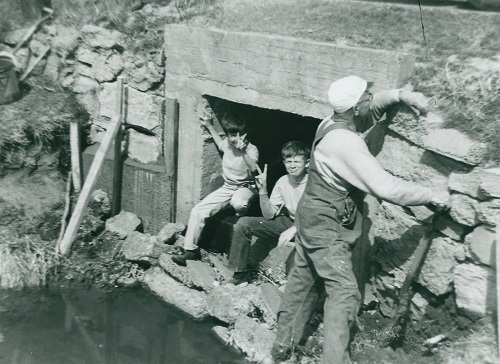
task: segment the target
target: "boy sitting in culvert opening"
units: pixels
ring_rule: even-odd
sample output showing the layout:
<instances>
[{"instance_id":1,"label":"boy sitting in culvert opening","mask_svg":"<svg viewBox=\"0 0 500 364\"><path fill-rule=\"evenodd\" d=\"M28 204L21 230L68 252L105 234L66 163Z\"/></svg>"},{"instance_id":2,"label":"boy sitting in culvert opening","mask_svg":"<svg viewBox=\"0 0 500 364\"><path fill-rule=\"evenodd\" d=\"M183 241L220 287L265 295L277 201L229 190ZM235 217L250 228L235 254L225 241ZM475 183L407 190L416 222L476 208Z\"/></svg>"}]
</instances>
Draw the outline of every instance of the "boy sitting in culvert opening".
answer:
<instances>
[{"instance_id":1,"label":"boy sitting in culvert opening","mask_svg":"<svg viewBox=\"0 0 500 364\"><path fill-rule=\"evenodd\" d=\"M223 186L207 196L191 210L184 242L184 254L173 256L171 260L180 265L185 266L187 260L200 260L201 256L198 242L206 219L230 205L234 208L239 216L245 215L252 200L256 197L257 191L254 176L257 172L257 164L259 156L258 149L246 139L246 121L241 115L227 113L222 117L221 125L227 137L223 140L213 127L211 116L205 116L199 119L200 124L208 130L219 150L223 153L222 162L222 169L224 181Z\"/></svg>"},{"instance_id":2,"label":"boy sitting in culvert opening","mask_svg":"<svg viewBox=\"0 0 500 364\"><path fill-rule=\"evenodd\" d=\"M305 143L298 141L290 141L283 146L282 151L283 162L288 173L280 178L276 183L270 197L268 197L267 187L267 164L263 172L259 171L256 181L259 190L260 206L264 217L243 217L237 221L231 247L228 267L235 271L230 283L242 286L248 284L247 268L252 236L274 239L278 240L278 246L282 246L294 239L296 232L294 224L294 216L299 201L303 193L307 180L307 170L309 163L310 148Z\"/></svg>"}]
</instances>

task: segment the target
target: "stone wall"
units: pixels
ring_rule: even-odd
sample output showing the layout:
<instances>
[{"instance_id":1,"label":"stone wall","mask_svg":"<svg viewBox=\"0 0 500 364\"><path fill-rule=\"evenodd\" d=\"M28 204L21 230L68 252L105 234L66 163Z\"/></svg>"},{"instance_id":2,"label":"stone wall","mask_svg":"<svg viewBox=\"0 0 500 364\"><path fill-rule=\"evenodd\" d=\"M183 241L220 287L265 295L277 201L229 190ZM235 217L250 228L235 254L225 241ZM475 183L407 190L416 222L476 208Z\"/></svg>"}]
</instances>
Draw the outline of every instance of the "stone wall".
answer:
<instances>
[{"instance_id":1,"label":"stone wall","mask_svg":"<svg viewBox=\"0 0 500 364\"><path fill-rule=\"evenodd\" d=\"M496 310L495 255L495 226L500 220L500 168L484 167L486 146L455 130L442 128L442 120L434 114L418 118L407 108L401 106L391 110L391 119L383 145L377 157L383 166L393 175L439 190L449 190L451 194L451 209L437 220L431 246L417 281L422 288L413 300L413 312L417 315L424 313L427 306L438 299L453 293L457 307L461 313L473 318L481 317ZM423 206L403 208L383 202L377 211L370 216L372 227L370 234L374 266L377 272L372 278L373 289L375 296L379 302L382 313L391 316L396 296L404 280L416 246L432 216L432 211Z\"/></svg>"},{"instance_id":2,"label":"stone wall","mask_svg":"<svg viewBox=\"0 0 500 364\"><path fill-rule=\"evenodd\" d=\"M127 174L123 180L122 207L135 212L142 217L146 231L156 232L170 219L171 191L170 176L166 174L163 144L164 140L165 104L164 85L164 53L162 49L157 49L144 53L132 51L128 48L129 43L124 34L117 31L91 25L84 25L80 30L60 25L46 25L20 50L17 56L21 70L27 68L48 45L51 50L34 70L33 74L43 74L57 81L69 92L73 92L90 116L90 130L88 144L95 144L85 152L83 159L85 172L89 169L94 154L111 118L117 114L117 99L118 95L117 76L123 77L126 85L124 98L125 106L125 146L126 154L125 169ZM97 183L97 188L101 188L111 193L113 164L110 160L105 165ZM8 34L5 42L11 46L17 44L28 29L20 29ZM114 159L111 152L107 160Z\"/></svg>"}]
</instances>

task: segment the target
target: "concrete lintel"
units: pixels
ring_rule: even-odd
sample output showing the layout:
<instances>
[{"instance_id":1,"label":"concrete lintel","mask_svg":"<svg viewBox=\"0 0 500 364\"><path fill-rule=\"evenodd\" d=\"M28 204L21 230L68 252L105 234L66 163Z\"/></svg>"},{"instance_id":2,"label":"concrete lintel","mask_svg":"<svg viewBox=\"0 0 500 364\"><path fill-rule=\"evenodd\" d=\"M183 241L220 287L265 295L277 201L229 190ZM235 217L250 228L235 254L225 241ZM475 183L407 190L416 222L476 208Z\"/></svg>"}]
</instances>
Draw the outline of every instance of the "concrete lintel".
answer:
<instances>
[{"instance_id":1,"label":"concrete lintel","mask_svg":"<svg viewBox=\"0 0 500 364\"><path fill-rule=\"evenodd\" d=\"M180 84L174 80L178 77L188 77L200 93L220 97L236 102L308 116L320 118L329 113L330 108L327 102L327 90L333 80L351 74L359 75L374 83L374 90L401 87L413 73L414 63L414 56L403 53L342 46L297 38L255 33L229 32L224 30L204 29L180 25L169 25L165 27L166 69L167 77L166 81L167 95L171 92L175 93Z\"/></svg>"}]
</instances>

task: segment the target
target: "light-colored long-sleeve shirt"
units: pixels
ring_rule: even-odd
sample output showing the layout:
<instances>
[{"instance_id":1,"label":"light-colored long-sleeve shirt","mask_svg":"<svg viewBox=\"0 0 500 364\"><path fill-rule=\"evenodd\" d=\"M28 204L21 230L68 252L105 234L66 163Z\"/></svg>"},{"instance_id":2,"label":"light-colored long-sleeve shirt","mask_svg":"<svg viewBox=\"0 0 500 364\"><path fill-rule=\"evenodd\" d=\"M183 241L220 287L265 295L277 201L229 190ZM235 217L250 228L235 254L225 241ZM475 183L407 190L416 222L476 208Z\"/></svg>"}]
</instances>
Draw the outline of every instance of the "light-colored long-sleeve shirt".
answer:
<instances>
[{"instance_id":1,"label":"light-colored long-sleeve shirt","mask_svg":"<svg viewBox=\"0 0 500 364\"><path fill-rule=\"evenodd\" d=\"M277 216L281 211L283 207L287 208L289 217L294 220L297 207L306 185L308 175L306 174L302 181L298 183L293 180L291 176L288 174L281 177L276 183L271 194L270 198L265 194L259 194L261 210L264 218L270 220Z\"/></svg>"},{"instance_id":2,"label":"light-colored long-sleeve shirt","mask_svg":"<svg viewBox=\"0 0 500 364\"><path fill-rule=\"evenodd\" d=\"M383 168L378 161L369 151L365 142L358 134L342 129L337 129L328 133L315 148L314 155L318 170L326 183L343 191L349 190L349 184L380 199L399 205L420 205L430 203L433 192L428 188L394 177ZM374 120L378 120L388 106L399 101L395 90L375 94L371 106ZM321 124L328 125L333 122L330 116L323 120Z\"/></svg>"}]
</instances>

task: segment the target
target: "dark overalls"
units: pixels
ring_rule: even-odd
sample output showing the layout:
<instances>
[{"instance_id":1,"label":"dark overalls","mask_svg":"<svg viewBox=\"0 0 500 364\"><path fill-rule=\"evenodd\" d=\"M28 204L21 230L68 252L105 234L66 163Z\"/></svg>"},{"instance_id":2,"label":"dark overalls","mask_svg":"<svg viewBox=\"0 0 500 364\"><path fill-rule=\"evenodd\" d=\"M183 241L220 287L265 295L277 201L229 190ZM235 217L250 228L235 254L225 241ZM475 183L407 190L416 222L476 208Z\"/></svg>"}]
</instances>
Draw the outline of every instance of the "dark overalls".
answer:
<instances>
[{"instance_id":1,"label":"dark overalls","mask_svg":"<svg viewBox=\"0 0 500 364\"><path fill-rule=\"evenodd\" d=\"M356 317L360 296L352 268L350 244L343 238L340 214L343 214L347 194L356 188L350 186L349 192L341 191L327 184L319 173L314 156L314 150L328 132L339 128L351 130L344 123L336 123L328 127L318 130L313 146L310 164L308 182L297 209L295 223L297 229L295 262L289 276L278 314L278 329L275 345L288 347L296 345L302 337L305 325L309 320L320 294L325 290L327 295L324 307L324 338L322 362L330 364L350 363L348 348L350 333L350 325Z\"/></svg>"}]
</instances>

